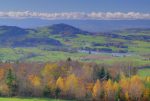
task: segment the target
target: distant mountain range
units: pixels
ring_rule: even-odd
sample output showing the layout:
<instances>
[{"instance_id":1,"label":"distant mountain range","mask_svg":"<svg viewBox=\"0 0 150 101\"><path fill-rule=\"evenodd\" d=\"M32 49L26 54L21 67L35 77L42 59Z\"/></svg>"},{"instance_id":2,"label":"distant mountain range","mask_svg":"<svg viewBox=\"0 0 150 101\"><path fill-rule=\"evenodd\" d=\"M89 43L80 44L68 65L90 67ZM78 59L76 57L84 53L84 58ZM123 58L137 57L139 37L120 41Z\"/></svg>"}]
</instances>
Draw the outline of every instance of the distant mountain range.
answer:
<instances>
[{"instance_id":1,"label":"distant mountain range","mask_svg":"<svg viewBox=\"0 0 150 101\"><path fill-rule=\"evenodd\" d=\"M47 26L55 24L64 23L69 25L74 26L81 29L92 32L105 32L115 30L120 30L128 28L149 28L150 24L150 20L45 20L32 18L28 19L8 19L2 18L4 19L0 19L0 25L14 26L18 26L24 28L34 28L42 26Z\"/></svg>"},{"instance_id":2,"label":"distant mountain range","mask_svg":"<svg viewBox=\"0 0 150 101\"><path fill-rule=\"evenodd\" d=\"M74 37L78 34L84 34L82 35L90 34L89 32L85 31L82 30L66 24L55 24L51 26L40 27L33 29L26 29L14 26L0 26L0 46L17 47L30 47L44 45L51 45L58 46L62 45L60 41L49 37L52 35L59 35L63 37L66 36Z\"/></svg>"}]
</instances>

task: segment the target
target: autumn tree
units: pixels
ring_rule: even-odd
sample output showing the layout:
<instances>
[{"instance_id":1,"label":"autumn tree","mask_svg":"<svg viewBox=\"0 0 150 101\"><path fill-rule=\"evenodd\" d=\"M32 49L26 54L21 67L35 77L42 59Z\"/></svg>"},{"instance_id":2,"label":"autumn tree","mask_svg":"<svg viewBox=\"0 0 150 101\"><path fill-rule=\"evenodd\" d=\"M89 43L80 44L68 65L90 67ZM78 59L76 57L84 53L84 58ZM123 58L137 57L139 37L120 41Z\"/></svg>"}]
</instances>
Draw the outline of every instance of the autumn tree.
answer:
<instances>
[{"instance_id":1,"label":"autumn tree","mask_svg":"<svg viewBox=\"0 0 150 101\"><path fill-rule=\"evenodd\" d=\"M43 69L42 71L42 75L45 77L49 77L54 78L59 76L57 72L55 71L57 68L57 64L53 63L54 64L47 63Z\"/></svg>"},{"instance_id":2,"label":"autumn tree","mask_svg":"<svg viewBox=\"0 0 150 101\"><path fill-rule=\"evenodd\" d=\"M104 88L105 100L109 101L112 100L110 101L115 101L119 99L119 94L120 88L118 83L117 82L113 82L113 81L109 79L109 80L104 82Z\"/></svg>"},{"instance_id":3,"label":"autumn tree","mask_svg":"<svg viewBox=\"0 0 150 101\"><path fill-rule=\"evenodd\" d=\"M80 77L85 81L89 82L93 81L95 73L94 69L88 64L84 64L82 67L82 71L81 69L79 70L83 72L82 73Z\"/></svg>"},{"instance_id":4,"label":"autumn tree","mask_svg":"<svg viewBox=\"0 0 150 101\"><path fill-rule=\"evenodd\" d=\"M113 85L113 91L115 95L115 101L119 100L120 98L120 94L119 96L120 92L120 87L118 83L119 82L114 82Z\"/></svg>"},{"instance_id":5,"label":"autumn tree","mask_svg":"<svg viewBox=\"0 0 150 101\"><path fill-rule=\"evenodd\" d=\"M38 96L41 95L41 78L38 76L36 75L32 75L32 74L28 76L29 83L31 84L31 89L33 93L34 96Z\"/></svg>"},{"instance_id":6,"label":"autumn tree","mask_svg":"<svg viewBox=\"0 0 150 101\"><path fill-rule=\"evenodd\" d=\"M124 64L123 66L121 65L124 69L117 67L116 69L112 68L108 68L109 66L102 64L90 63L86 63L75 61L71 60L73 61L64 61L49 63L51 62L45 63L37 63L35 62L29 63L23 62L25 63L18 62L20 63L1 63L0 66L0 95L3 96L10 96L14 95L22 97L31 97L29 96L38 97L63 98L69 99L73 99L83 101L89 101L94 100L101 101L99 100L112 101L149 101L150 97L150 77L142 78L136 75L134 75L134 72L133 67L136 65L132 65ZM112 78L108 77L111 73ZM119 77L116 78L116 77L119 73ZM130 73L127 72L131 69ZM126 68L127 70L123 72ZM103 67L105 68L100 68Z\"/></svg>"},{"instance_id":7,"label":"autumn tree","mask_svg":"<svg viewBox=\"0 0 150 101\"><path fill-rule=\"evenodd\" d=\"M4 79L5 72L3 68L0 68L0 81Z\"/></svg>"},{"instance_id":8,"label":"autumn tree","mask_svg":"<svg viewBox=\"0 0 150 101\"><path fill-rule=\"evenodd\" d=\"M61 77L59 77L56 82L56 86L61 89L64 89L64 79Z\"/></svg>"},{"instance_id":9,"label":"autumn tree","mask_svg":"<svg viewBox=\"0 0 150 101\"><path fill-rule=\"evenodd\" d=\"M65 89L64 90L69 94L73 96L75 96L76 91L79 85L78 84L78 78L73 74L69 76L66 78L65 87Z\"/></svg>"},{"instance_id":10,"label":"autumn tree","mask_svg":"<svg viewBox=\"0 0 150 101\"><path fill-rule=\"evenodd\" d=\"M141 100L142 95L144 90L144 85L140 77L138 76L132 76L130 80L130 84L129 95L130 95L132 100L137 100L135 101Z\"/></svg>"},{"instance_id":11,"label":"autumn tree","mask_svg":"<svg viewBox=\"0 0 150 101\"><path fill-rule=\"evenodd\" d=\"M2 83L0 86L0 95L3 96L10 96L10 90L7 85L8 84Z\"/></svg>"},{"instance_id":12,"label":"autumn tree","mask_svg":"<svg viewBox=\"0 0 150 101\"><path fill-rule=\"evenodd\" d=\"M139 76L132 76L131 78L127 78L125 77L121 78L120 83L121 88L124 95L126 99L127 100L136 100L136 101L141 99L144 89L144 85L142 81Z\"/></svg>"},{"instance_id":13,"label":"autumn tree","mask_svg":"<svg viewBox=\"0 0 150 101\"><path fill-rule=\"evenodd\" d=\"M98 79L94 85L93 90L93 95L94 99L99 100L101 98L102 94L102 87L99 80Z\"/></svg>"},{"instance_id":14,"label":"autumn tree","mask_svg":"<svg viewBox=\"0 0 150 101\"><path fill-rule=\"evenodd\" d=\"M129 81L130 83L129 78L126 78L122 73L121 78L119 82L119 84L121 88L122 93L121 96L122 94L121 98L123 98L123 97L128 101L129 101L129 92L128 92L130 84Z\"/></svg>"},{"instance_id":15,"label":"autumn tree","mask_svg":"<svg viewBox=\"0 0 150 101\"><path fill-rule=\"evenodd\" d=\"M60 95L61 91L63 91L64 87L65 87L64 83L64 79L61 77L59 77L56 82L56 89L55 93L56 91L56 96Z\"/></svg>"},{"instance_id":16,"label":"autumn tree","mask_svg":"<svg viewBox=\"0 0 150 101\"><path fill-rule=\"evenodd\" d=\"M105 96L105 100L110 101L108 100L114 101L114 97L115 97L113 90L113 84L112 80L109 79L108 81L105 81L104 88Z\"/></svg>"},{"instance_id":17,"label":"autumn tree","mask_svg":"<svg viewBox=\"0 0 150 101\"><path fill-rule=\"evenodd\" d=\"M66 91L66 93L72 97L75 97L80 99L86 96L85 95L86 92L84 84L81 82L83 81L81 81L73 74L72 74L66 78L65 87L64 91Z\"/></svg>"},{"instance_id":18,"label":"autumn tree","mask_svg":"<svg viewBox=\"0 0 150 101\"><path fill-rule=\"evenodd\" d=\"M46 80L47 82L47 79L51 78L56 79L57 79L61 76L67 75L68 70L67 69L64 65L59 66L57 63L47 63L44 67L42 71L42 75Z\"/></svg>"}]
</instances>

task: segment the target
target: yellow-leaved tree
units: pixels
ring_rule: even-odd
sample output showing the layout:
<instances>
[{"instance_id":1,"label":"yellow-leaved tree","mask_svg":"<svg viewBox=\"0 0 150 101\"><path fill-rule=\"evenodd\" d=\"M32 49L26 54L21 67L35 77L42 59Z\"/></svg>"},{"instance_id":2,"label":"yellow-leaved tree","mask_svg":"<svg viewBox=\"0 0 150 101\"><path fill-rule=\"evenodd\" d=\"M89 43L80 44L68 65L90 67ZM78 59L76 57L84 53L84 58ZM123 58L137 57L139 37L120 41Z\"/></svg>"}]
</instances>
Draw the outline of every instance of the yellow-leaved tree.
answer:
<instances>
[{"instance_id":1,"label":"yellow-leaved tree","mask_svg":"<svg viewBox=\"0 0 150 101\"><path fill-rule=\"evenodd\" d=\"M123 75L121 75L121 80L120 78L119 84L121 88L122 93L121 91L122 95L121 93L122 97L121 95L122 99L124 96L126 100L129 101L130 96L129 98L129 94L128 90L129 92L130 80L128 78Z\"/></svg>"},{"instance_id":2,"label":"yellow-leaved tree","mask_svg":"<svg viewBox=\"0 0 150 101\"><path fill-rule=\"evenodd\" d=\"M56 82L56 86L60 89L63 90L64 88L64 79L61 77L59 77Z\"/></svg>"},{"instance_id":3,"label":"yellow-leaved tree","mask_svg":"<svg viewBox=\"0 0 150 101\"><path fill-rule=\"evenodd\" d=\"M130 78L125 77L121 78L120 82L120 86L122 90L122 92L126 98L126 100L137 100L135 101L141 100L141 98L145 88L144 89L144 84L140 77L136 75L134 76L133 76Z\"/></svg>"},{"instance_id":4,"label":"yellow-leaved tree","mask_svg":"<svg viewBox=\"0 0 150 101\"><path fill-rule=\"evenodd\" d=\"M105 100L110 101L110 100L113 101L115 100L115 95L113 89L113 84L112 80L109 79L109 80L104 83L104 88L105 96Z\"/></svg>"},{"instance_id":5,"label":"yellow-leaved tree","mask_svg":"<svg viewBox=\"0 0 150 101\"><path fill-rule=\"evenodd\" d=\"M41 85L41 78L39 76L31 74L31 75L28 76L28 79L31 86L30 85L30 90L34 91L33 92L33 96L37 96L41 95L42 92L40 91L42 90Z\"/></svg>"},{"instance_id":6,"label":"yellow-leaved tree","mask_svg":"<svg viewBox=\"0 0 150 101\"><path fill-rule=\"evenodd\" d=\"M73 74L69 75L66 79L65 84L65 89L64 89L67 94L73 96L71 97L75 96L77 99L80 99L84 97L85 97L86 93L85 87L83 83L82 84L82 80L81 82L78 77L77 77Z\"/></svg>"},{"instance_id":7,"label":"yellow-leaved tree","mask_svg":"<svg viewBox=\"0 0 150 101\"><path fill-rule=\"evenodd\" d=\"M144 85L143 82L139 76L135 75L136 76L132 76L130 80L130 82L129 95L130 95L132 100L137 100L135 101L141 100L142 95L145 88L144 89Z\"/></svg>"},{"instance_id":8,"label":"yellow-leaved tree","mask_svg":"<svg viewBox=\"0 0 150 101\"><path fill-rule=\"evenodd\" d=\"M33 87L39 87L41 85L41 81L40 77L39 77L36 75L29 75L28 79L29 79L30 82Z\"/></svg>"},{"instance_id":9,"label":"yellow-leaved tree","mask_svg":"<svg viewBox=\"0 0 150 101\"><path fill-rule=\"evenodd\" d=\"M100 99L101 94L102 92L102 88L99 80L98 79L94 85L93 90L93 94L92 92L94 99L98 99L96 100Z\"/></svg>"}]
</instances>

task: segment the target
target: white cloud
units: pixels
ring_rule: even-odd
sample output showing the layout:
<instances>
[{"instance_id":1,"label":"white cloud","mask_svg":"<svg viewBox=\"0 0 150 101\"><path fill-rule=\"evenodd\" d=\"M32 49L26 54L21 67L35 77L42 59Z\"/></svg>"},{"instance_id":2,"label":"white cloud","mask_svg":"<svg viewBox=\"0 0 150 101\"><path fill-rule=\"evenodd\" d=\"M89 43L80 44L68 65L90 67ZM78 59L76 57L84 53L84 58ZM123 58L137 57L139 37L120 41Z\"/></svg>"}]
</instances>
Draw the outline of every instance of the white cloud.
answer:
<instances>
[{"instance_id":1,"label":"white cloud","mask_svg":"<svg viewBox=\"0 0 150 101\"><path fill-rule=\"evenodd\" d=\"M13 11L5 12L1 12L0 10L0 17L3 18L13 18L18 19L33 18L37 18L50 20L61 19L80 19L84 20L86 19L103 20L107 20L111 19L115 20L124 19L150 19L150 13L146 13L132 12L125 13L121 12L93 12L89 13L79 12L70 12L54 13L46 13L32 12L28 11L20 12Z\"/></svg>"}]
</instances>

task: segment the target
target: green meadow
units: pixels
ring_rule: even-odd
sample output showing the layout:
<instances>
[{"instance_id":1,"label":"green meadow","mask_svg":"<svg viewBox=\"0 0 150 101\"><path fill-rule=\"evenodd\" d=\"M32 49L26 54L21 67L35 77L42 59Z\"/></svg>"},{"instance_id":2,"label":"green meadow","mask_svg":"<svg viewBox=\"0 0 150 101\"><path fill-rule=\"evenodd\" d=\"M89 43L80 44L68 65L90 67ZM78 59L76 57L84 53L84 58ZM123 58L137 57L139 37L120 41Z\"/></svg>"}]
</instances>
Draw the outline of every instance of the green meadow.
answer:
<instances>
[{"instance_id":1,"label":"green meadow","mask_svg":"<svg viewBox=\"0 0 150 101\"><path fill-rule=\"evenodd\" d=\"M150 69L148 68L144 68L146 69L142 69L138 71L138 75L140 75L142 77L146 77L150 76Z\"/></svg>"}]
</instances>

